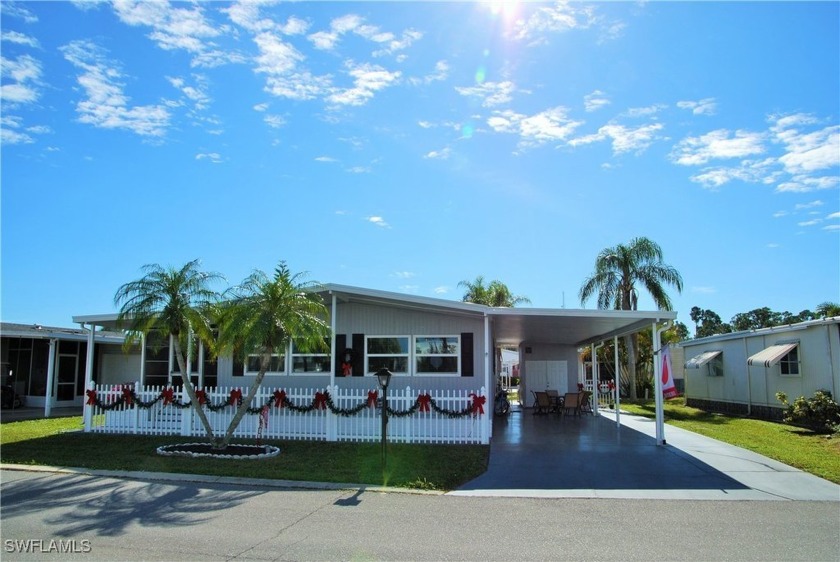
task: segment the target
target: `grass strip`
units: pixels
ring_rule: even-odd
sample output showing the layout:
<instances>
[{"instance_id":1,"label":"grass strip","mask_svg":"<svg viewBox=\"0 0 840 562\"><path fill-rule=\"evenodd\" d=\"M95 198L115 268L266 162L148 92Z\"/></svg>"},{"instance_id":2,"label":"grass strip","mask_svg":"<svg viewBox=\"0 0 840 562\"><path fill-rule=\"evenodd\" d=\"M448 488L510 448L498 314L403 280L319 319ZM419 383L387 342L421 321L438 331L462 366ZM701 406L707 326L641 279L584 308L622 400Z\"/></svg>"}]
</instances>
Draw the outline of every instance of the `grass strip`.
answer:
<instances>
[{"instance_id":1,"label":"grass strip","mask_svg":"<svg viewBox=\"0 0 840 562\"><path fill-rule=\"evenodd\" d=\"M686 406L683 398L675 398L664 402L664 415L666 423L749 450L833 482L840 484L840 434L829 435L818 434L806 429L775 422L712 413ZM634 403L622 401L620 410L649 418L655 418L655 404L653 400Z\"/></svg>"},{"instance_id":2,"label":"grass strip","mask_svg":"<svg viewBox=\"0 0 840 562\"><path fill-rule=\"evenodd\" d=\"M198 459L159 456L154 450L161 445L201 441L201 439L175 436L120 435L81 433L81 417L5 423L0 426L0 459L5 463L58 466L108 470L163 472L254 478L383 485L428 490L451 490L486 471L490 447L477 445L438 445L389 443L387 449L387 469L383 475L381 463L381 443L263 440L282 449L277 457L261 460ZM253 444L255 440L238 440L235 442Z\"/></svg>"}]
</instances>

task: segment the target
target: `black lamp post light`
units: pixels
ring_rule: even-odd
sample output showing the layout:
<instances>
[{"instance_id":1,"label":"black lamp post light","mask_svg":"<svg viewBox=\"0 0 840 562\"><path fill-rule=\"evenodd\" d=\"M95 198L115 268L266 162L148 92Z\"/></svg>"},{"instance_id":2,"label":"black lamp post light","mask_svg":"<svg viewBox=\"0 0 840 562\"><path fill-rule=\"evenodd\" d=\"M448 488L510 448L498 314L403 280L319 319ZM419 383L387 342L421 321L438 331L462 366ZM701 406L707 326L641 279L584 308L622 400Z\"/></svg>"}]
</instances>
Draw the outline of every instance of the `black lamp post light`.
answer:
<instances>
[{"instance_id":1,"label":"black lamp post light","mask_svg":"<svg viewBox=\"0 0 840 562\"><path fill-rule=\"evenodd\" d=\"M387 432L388 417L387 408L387 390L392 374L387 368L382 368L377 371L376 375L380 386L383 392L382 401L382 417L381 440L381 458L383 474L384 476L386 465L386 454Z\"/></svg>"}]
</instances>

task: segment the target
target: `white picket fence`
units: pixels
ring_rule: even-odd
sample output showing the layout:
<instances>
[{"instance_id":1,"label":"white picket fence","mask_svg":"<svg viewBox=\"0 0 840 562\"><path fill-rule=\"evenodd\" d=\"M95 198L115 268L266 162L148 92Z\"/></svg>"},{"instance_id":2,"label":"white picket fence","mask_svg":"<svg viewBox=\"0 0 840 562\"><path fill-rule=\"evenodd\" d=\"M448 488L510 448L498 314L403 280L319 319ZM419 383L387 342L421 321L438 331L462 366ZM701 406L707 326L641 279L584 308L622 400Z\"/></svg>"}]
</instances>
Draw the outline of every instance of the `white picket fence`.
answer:
<instances>
[{"instance_id":1,"label":"white picket fence","mask_svg":"<svg viewBox=\"0 0 840 562\"><path fill-rule=\"evenodd\" d=\"M382 389L376 389L379 397L375 406L368 406L368 389L342 389L335 385L324 388L284 388L286 406L275 406L275 388L260 388L250 407L255 408L268 404L265 414L246 414L234 433L234 437L247 438L346 441L381 441ZM390 410L397 413L405 412L415 405L419 395L429 394L437 407L445 412L418 410L407 416L388 416L387 439L393 442L418 443L489 443L492 398L485 398L484 413L449 417L446 412L461 412L473 405L473 395L487 397L484 387L477 391L461 390L433 391L406 389L388 389L387 402ZM112 409L105 409L124 396L123 385L92 385L97 404L85 405L85 432L157 435L177 435L203 437L207 434L193 408L176 405L190 402L183 390L173 390L173 403L165 404L162 399L147 407L124 403ZM212 412L205 403L204 410L215 434L223 434L236 412L235 406L227 406ZM345 416L325 408L317 408L304 412L296 411L288 406L310 407L317 394L327 391L337 412L355 409L361 404L367 405L355 414ZM217 406L229 401L232 391L238 389L245 395L248 389L233 387L217 387L206 391L207 403ZM134 396L141 402L149 403L159 397L166 387L134 384Z\"/></svg>"}]
</instances>

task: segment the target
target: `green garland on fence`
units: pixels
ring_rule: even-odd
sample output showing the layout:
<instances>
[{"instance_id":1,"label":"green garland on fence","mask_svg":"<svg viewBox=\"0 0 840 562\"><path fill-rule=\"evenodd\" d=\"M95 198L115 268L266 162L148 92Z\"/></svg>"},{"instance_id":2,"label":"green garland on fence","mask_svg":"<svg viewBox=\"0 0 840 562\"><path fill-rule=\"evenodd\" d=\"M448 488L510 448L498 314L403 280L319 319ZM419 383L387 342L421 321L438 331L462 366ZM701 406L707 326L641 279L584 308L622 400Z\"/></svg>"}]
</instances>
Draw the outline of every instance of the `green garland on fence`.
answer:
<instances>
[{"instance_id":1,"label":"green garland on fence","mask_svg":"<svg viewBox=\"0 0 840 562\"><path fill-rule=\"evenodd\" d=\"M381 403L376 392L370 390L368 399L350 408L337 408L329 391L317 392L308 405L297 405L290 401L282 390L277 390L260 406L247 408L246 412L253 415L260 414L263 410L272 406L281 408L285 407L296 412L307 413L317 409L328 409L334 414L346 417L357 415L374 404L381 408ZM117 397L110 403L105 403L100 399L95 390L86 391L88 405L92 405L106 411L114 410L124 405L148 409L162 400L164 406L171 405L176 408L184 409L192 407L192 403L174 399L173 389L168 387L152 400L144 401L139 398L133 389L124 388L121 395ZM418 410L428 412L432 410L449 418L459 418L484 413L485 398L474 394L469 395L474 399L461 410L449 410L438 405L436 400L428 394L418 396L412 406L405 410L395 410L388 405L387 414L393 417L405 417L415 414ZM199 406L205 407L212 412L218 412L231 405L239 406L242 402L241 390L233 390L228 399L215 404L206 400L204 391L196 391Z\"/></svg>"}]
</instances>

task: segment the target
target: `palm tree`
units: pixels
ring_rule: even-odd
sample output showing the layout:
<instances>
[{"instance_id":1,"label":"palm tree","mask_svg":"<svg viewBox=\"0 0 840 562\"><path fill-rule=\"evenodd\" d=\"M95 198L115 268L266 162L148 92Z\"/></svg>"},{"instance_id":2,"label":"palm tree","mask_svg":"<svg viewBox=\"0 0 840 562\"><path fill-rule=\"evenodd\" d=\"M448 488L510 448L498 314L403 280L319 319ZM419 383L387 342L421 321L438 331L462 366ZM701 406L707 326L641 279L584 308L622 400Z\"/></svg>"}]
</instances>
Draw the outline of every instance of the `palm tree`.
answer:
<instances>
[{"instance_id":1,"label":"palm tree","mask_svg":"<svg viewBox=\"0 0 840 562\"><path fill-rule=\"evenodd\" d=\"M827 301L819 304L816 308L816 312L820 317L825 318L829 317L840 316L840 304L832 302Z\"/></svg>"},{"instance_id":2,"label":"palm tree","mask_svg":"<svg viewBox=\"0 0 840 562\"><path fill-rule=\"evenodd\" d=\"M592 296L597 293L598 309L637 310L638 299L637 284L641 285L652 296L657 307L661 310L669 310L673 307L663 285L672 285L681 293L683 284L682 279L677 270L662 262L663 254L659 245L645 237L639 237L631 240L629 245L620 244L614 247L602 250L596 258L595 271L584 282L578 294L582 305ZM630 399L636 399L636 333L624 337L627 354L627 368L630 381Z\"/></svg>"},{"instance_id":3,"label":"palm tree","mask_svg":"<svg viewBox=\"0 0 840 562\"><path fill-rule=\"evenodd\" d=\"M494 307L513 307L519 304L526 304L531 302L527 297L513 295L507 286L503 283L497 280L491 282L485 287L483 276L479 275L473 282L466 280L458 283L458 287L465 287L467 290L463 297L462 301Z\"/></svg>"},{"instance_id":4,"label":"palm tree","mask_svg":"<svg viewBox=\"0 0 840 562\"><path fill-rule=\"evenodd\" d=\"M214 439L213 430L203 410L196 399L195 389L187 373L185 350L189 348L188 341L194 337L204 342L208 346L213 346L211 310L218 297L218 293L211 289L212 283L225 279L219 274L200 271L200 260L192 260L179 269L163 267L157 264L146 265L141 269L146 273L141 279L124 284L117 291L114 298L115 306L119 307L118 322L127 329L126 340L127 347L139 342L141 338L156 334L172 337L175 357L181 372L184 387L209 439Z\"/></svg>"},{"instance_id":5,"label":"palm tree","mask_svg":"<svg viewBox=\"0 0 840 562\"><path fill-rule=\"evenodd\" d=\"M225 293L220 316L219 347L221 351L233 353L241 352L258 354L260 358L259 371L231 422L221 443L223 447L229 443L236 428L252 402L270 365L272 354L285 354L289 344L294 341L296 347L305 351L323 349L330 334L327 309L316 291L317 283L302 281L303 274L291 274L285 263L281 261L270 279L263 271L256 270L239 285L230 289Z\"/></svg>"}]
</instances>

